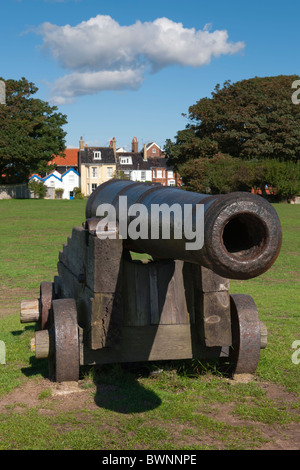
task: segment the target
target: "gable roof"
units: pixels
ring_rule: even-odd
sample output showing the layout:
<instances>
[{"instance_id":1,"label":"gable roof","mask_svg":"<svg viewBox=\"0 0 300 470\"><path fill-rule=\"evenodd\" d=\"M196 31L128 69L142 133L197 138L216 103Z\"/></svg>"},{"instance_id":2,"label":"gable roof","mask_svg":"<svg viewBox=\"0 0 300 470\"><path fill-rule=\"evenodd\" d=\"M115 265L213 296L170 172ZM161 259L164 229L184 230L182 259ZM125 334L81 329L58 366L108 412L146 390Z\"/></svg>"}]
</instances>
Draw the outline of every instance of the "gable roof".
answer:
<instances>
[{"instance_id":1,"label":"gable roof","mask_svg":"<svg viewBox=\"0 0 300 470\"><path fill-rule=\"evenodd\" d=\"M73 168L70 168L61 175L61 178L65 177L68 173L72 172L76 174L74 175L80 176L78 172Z\"/></svg>"},{"instance_id":2,"label":"gable roof","mask_svg":"<svg viewBox=\"0 0 300 470\"><path fill-rule=\"evenodd\" d=\"M152 146L156 146L158 148L162 151L162 148L155 142L151 142L147 144L146 145L146 149L149 150Z\"/></svg>"},{"instance_id":3,"label":"gable roof","mask_svg":"<svg viewBox=\"0 0 300 470\"><path fill-rule=\"evenodd\" d=\"M54 155L53 160L48 163L52 165L55 164L59 166L71 166L78 167L78 148L68 148L64 150L65 157Z\"/></svg>"},{"instance_id":4,"label":"gable roof","mask_svg":"<svg viewBox=\"0 0 300 470\"><path fill-rule=\"evenodd\" d=\"M43 179L44 182L50 178L53 177L59 180L60 181L62 181L62 178L58 176L53 172L54 173L51 173L47 176L44 178Z\"/></svg>"}]
</instances>

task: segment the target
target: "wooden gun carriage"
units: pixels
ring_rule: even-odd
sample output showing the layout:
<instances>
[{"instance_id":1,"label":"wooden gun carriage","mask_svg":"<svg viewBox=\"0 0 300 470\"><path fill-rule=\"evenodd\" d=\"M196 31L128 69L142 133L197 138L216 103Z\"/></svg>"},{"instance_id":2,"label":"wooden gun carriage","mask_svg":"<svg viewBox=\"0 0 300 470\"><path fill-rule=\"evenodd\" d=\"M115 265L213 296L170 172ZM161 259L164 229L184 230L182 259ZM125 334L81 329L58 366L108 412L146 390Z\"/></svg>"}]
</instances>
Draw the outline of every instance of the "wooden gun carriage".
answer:
<instances>
[{"instance_id":1,"label":"wooden gun carriage","mask_svg":"<svg viewBox=\"0 0 300 470\"><path fill-rule=\"evenodd\" d=\"M229 279L250 279L268 270L279 254L281 243L281 229L278 217L272 206L260 196L242 192L216 196L203 195L157 184L139 183L123 180L111 180L97 188L86 203L86 219L82 226L73 228L72 235L59 253L58 274L52 282L41 282L39 299L21 302L21 322L36 322L35 343L36 358L48 358L50 379L58 382L78 380L80 365L189 359L193 358L206 359L224 357L231 363L233 374L256 372L261 348L266 347L267 335L266 328L260 321L255 303L249 295L229 293ZM127 197L128 206L138 203L150 209L152 204L189 204L194 218L196 205L202 205L204 216L204 245L198 250L186 250L184 236L180 240L171 235L169 239L139 239L119 237L119 223L122 215L128 227L131 217L120 213L120 195ZM105 238L98 236L97 227L102 218L97 214L100 204L110 204L116 209L117 223L110 233L116 231L115 237ZM132 260L131 251L150 254L151 259Z\"/></svg>"}]
</instances>

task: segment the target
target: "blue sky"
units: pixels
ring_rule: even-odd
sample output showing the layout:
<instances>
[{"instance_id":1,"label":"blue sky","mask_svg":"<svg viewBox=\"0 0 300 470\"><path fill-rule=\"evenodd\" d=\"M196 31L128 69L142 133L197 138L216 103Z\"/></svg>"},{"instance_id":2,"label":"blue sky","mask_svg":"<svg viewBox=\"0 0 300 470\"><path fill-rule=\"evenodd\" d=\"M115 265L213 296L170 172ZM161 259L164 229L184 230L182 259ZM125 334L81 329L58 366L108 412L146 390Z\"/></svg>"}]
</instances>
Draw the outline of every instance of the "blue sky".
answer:
<instances>
[{"instance_id":1,"label":"blue sky","mask_svg":"<svg viewBox=\"0 0 300 470\"><path fill-rule=\"evenodd\" d=\"M223 84L225 80L237 81L257 76L266 76L299 74L299 45L300 3L294 0L276 1L263 0L247 2L240 0L152 0L148 2L144 0L1 0L0 7L1 26L0 31L1 77L19 79L23 76L38 85L37 97L56 105L68 118L66 142L68 147L77 147L81 135L89 145L107 146L112 137L116 138L118 147L122 146L130 150L132 138L137 137L140 148L147 142L154 141L163 146L167 138L173 139L177 131L184 128L188 121L180 114L188 112L189 106L211 93L217 83Z\"/></svg>"}]
</instances>

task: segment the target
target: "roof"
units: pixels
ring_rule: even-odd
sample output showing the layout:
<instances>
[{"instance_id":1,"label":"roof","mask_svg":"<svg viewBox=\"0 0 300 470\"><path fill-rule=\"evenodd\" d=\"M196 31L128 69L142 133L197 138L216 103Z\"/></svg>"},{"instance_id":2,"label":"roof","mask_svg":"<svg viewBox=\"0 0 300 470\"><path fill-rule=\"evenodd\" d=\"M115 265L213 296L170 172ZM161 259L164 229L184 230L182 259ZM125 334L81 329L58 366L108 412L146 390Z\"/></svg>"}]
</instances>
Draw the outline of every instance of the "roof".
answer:
<instances>
[{"instance_id":1,"label":"roof","mask_svg":"<svg viewBox=\"0 0 300 470\"><path fill-rule=\"evenodd\" d=\"M52 177L53 177L59 180L60 181L62 181L62 178L58 176L54 173L50 173L49 175L43 178L44 183L47 179L48 179Z\"/></svg>"},{"instance_id":2,"label":"roof","mask_svg":"<svg viewBox=\"0 0 300 470\"><path fill-rule=\"evenodd\" d=\"M78 172L73 168L70 168L70 169L66 171L61 175L55 170L48 175L43 178L40 175L36 174L30 175L32 176L28 179L30 180L33 178L37 178L41 180L41 181L45 181L50 178L53 177L54 177L59 180L62 181L62 177L63 179L69 172L73 172L74 173L78 176L80 176Z\"/></svg>"},{"instance_id":3,"label":"roof","mask_svg":"<svg viewBox=\"0 0 300 470\"><path fill-rule=\"evenodd\" d=\"M69 173L72 172L76 174L74 175L80 176L78 172L73 168L71 168L69 169L63 173L61 177L63 178L64 177Z\"/></svg>"},{"instance_id":4,"label":"roof","mask_svg":"<svg viewBox=\"0 0 300 470\"><path fill-rule=\"evenodd\" d=\"M56 155L51 162L48 163L52 165L55 164L59 166L71 166L78 167L78 148L68 148L64 150L65 157L58 156Z\"/></svg>"},{"instance_id":5,"label":"roof","mask_svg":"<svg viewBox=\"0 0 300 470\"><path fill-rule=\"evenodd\" d=\"M162 157L149 157L145 161L143 157L143 152L133 153L135 152L122 152L117 155L117 169L126 171L127 170L149 170L153 168L163 168L172 171L173 167L167 165L167 159ZM128 156L132 158L132 164L120 164L119 161L120 157L124 157Z\"/></svg>"},{"instance_id":6,"label":"roof","mask_svg":"<svg viewBox=\"0 0 300 470\"><path fill-rule=\"evenodd\" d=\"M84 164L115 164L116 162L113 149L110 147L86 147L86 148L80 151L80 155L81 163ZM94 159L94 152L98 152L100 151L101 153L101 159Z\"/></svg>"},{"instance_id":7,"label":"roof","mask_svg":"<svg viewBox=\"0 0 300 470\"><path fill-rule=\"evenodd\" d=\"M139 169L140 170L146 170L150 169L148 162L148 161L143 159L143 154L140 152L137 153L133 152L122 152L117 155L117 169L122 171L135 170ZM132 158L132 164L121 164L119 160L121 157L125 157L127 156Z\"/></svg>"},{"instance_id":8,"label":"roof","mask_svg":"<svg viewBox=\"0 0 300 470\"><path fill-rule=\"evenodd\" d=\"M160 149L161 150L162 150L160 146L155 142L151 142L147 144L146 143L146 147L148 151L150 147L154 145Z\"/></svg>"},{"instance_id":9,"label":"roof","mask_svg":"<svg viewBox=\"0 0 300 470\"><path fill-rule=\"evenodd\" d=\"M162 157L148 157L148 160L150 168L164 168L168 170L173 170L173 166L169 166L167 163L167 159Z\"/></svg>"},{"instance_id":10,"label":"roof","mask_svg":"<svg viewBox=\"0 0 300 470\"><path fill-rule=\"evenodd\" d=\"M43 179L39 174L35 173L36 174L32 174L29 179L29 180L33 178L37 178L41 180Z\"/></svg>"}]
</instances>

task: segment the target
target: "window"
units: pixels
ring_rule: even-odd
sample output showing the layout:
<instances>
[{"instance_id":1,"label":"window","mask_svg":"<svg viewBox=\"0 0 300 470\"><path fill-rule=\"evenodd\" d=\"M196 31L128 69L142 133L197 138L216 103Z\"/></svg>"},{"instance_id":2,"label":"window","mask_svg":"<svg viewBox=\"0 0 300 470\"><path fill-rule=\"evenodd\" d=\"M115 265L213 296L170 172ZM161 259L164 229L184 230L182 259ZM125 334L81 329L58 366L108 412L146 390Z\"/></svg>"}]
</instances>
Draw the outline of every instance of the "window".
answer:
<instances>
[{"instance_id":1,"label":"window","mask_svg":"<svg viewBox=\"0 0 300 470\"><path fill-rule=\"evenodd\" d=\"M157 178L162 178L163 177L162 172L162 170L157 170Z\"/></svg>"},{"instance_id":2,"label":"window","mask_svg":"<svg viewBox=\"0 0 300 470\"><path fill-rule=\"evenodd\" d=\"M95 159L101 160L101 151L95 151L93 152L94 156L94 160Z\"/></svg>"},{"instance_id":3,"label":"window","mask_svg":"<svg viewBox=\"0 0 300 470\"><path fill-rule=\"evenodd\" d=\"M146 171L141 171L141 180L146 180Z\"/></svg>"},{"instance_id":4,"label":"window","mask_svg":"<svg viewBox=\"0 0 300 470\"><path fill-rule=\"evenodd\" d=\"M120 157L120 164L132 164L132 158L130 157Z\"/></svg>"},{"instance_id":5,"label":"window","mask_svg":"<svg viewBox=\"0 0 300 470\"><path fill-rule=\"evenodd\" d=\"M112 178L113 176L113 167L107 167L107 169L106 173L108 178Z\"/></svg>"},{"instance_id":6,"label":"window","mask_svg":"<svg viewBox=\"0 0 300 470\"><path fill-rule=\"evenodd\" d=\"M97 167L93 167L91 168L92 172L92 176L91 174L92 178L96 178L97 176Z\"/></svg>"},{"instance_id":7,"label":"window","mask_svg":"<svg viewBox=\"0 0 300 470\"><path fill-rule=\"evenodd\" d=\"M69 176L69 182L74 182L75 178L74 174L72 173L70 173Z\"/></svg>"},{"instance_id":8,"label":"window","mask_svg":"<svg viewBox=\"0 0 300 470\"><path fill-rule=\"evenodd\" d=\"M153 147L152 152L154 155L156 152L156 148Z\"/></svg>"},{"instance_id":9,"label":"window","mask_svg":"<svg viewBox=\"0 0 300 470\"><path fill-rule=\"evenodd\" d=\"M168 178L173 178L173 171L168 171Z\"/></svg>"},{"instance_id":10,"label":"window","mask_svg":"<svg viewBox=\"0 0 300 470\"><path fill-rule=\"evenodd\" d=\"M97 184L92 184L92 192L95 191L96 187L97 189Z\"/></svg>"}]
</instances>

